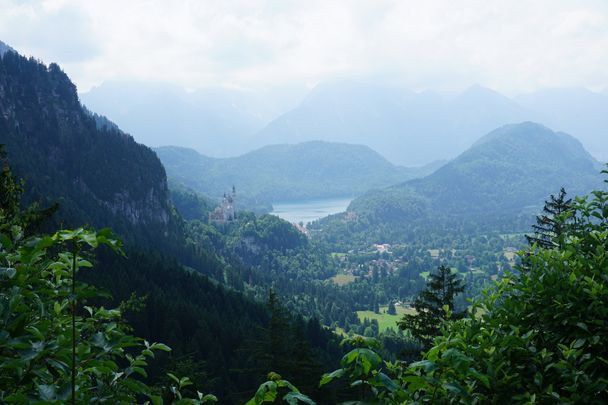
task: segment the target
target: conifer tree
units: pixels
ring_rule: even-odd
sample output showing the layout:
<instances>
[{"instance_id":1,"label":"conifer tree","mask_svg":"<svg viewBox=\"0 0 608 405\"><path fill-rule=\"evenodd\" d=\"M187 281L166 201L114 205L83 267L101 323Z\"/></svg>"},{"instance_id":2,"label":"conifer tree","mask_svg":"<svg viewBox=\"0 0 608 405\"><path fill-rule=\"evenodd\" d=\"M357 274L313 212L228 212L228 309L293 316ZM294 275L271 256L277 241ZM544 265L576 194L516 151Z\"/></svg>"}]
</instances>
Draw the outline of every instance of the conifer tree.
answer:
<instances>
[{"instance_id":1,"label":"conifer tree","mask_svg":"<svg viewBox=\"0 0 608 405\"><path fill-rule=\"evenodd\" d=\"M561 238L570 220L566 214L572 210L572 199L566 199L566 189L562 188L557 196L551 195L549 200L546 201L543 209L543 213L536 218L537 224L533 225L534 235L526 235L526 239L530 245L536 244L542 248L549 249L562 246L563 242Z\"/></svg>"},{"instance_id":2,"label":"conifer tree","mask_svg":"<svg viewBox=\"0 0 608 405\"><path fill-rule=\"evenodd\" d=\"M425 348L429 346L435 336L439 333L441 321L445 318L444 305L450 309L452 319L462 317L463 312L454 312L454 301L456 296L464 291L464 286L462 281L458 275L452 273L449 267L441 265L436 273L430 273L426 288L417 296L414 302L414 307L417 314L405 314L398 324L399 328L403 330L410 330L413 336L420 341Z\"/></svg>"}]
</instances>

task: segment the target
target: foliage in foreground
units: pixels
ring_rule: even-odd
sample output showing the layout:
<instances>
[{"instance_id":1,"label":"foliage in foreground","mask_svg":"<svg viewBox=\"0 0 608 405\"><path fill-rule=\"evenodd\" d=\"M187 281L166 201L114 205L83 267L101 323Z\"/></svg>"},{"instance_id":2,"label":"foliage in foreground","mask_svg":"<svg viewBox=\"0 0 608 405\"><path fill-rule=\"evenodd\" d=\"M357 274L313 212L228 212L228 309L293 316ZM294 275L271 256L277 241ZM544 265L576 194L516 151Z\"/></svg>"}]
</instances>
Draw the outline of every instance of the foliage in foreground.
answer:
<instances>
[{"instance_id":1,"label":"foliage in foreground","mask_svg":"<svg viewBox=\"0 0 608 405\"><path fill-rule=\"evenodd\" d=\"M523 270L502 279L471 307L466 317L443 326L441 333L421 361L406 365L382 361L369 339L355 338L345 343L357 346L342 359L341 368L322 377L321 384L327 384L336 379L347 379L357 400L344 403L378 403L391 404L414 403L460 403L469 404L492 403L574 403L596 404L608 402L608 348L605 343L608 330L608 191L595 191L588 197L576 199L568 210L554 217L561 224L558 243L534 244L520 254L525 257Z\"/></svg>"},{"instance_id":2,"label":"foliage in foreground","mask_svg":"<svg viewBox=\"0 0 608 405\"><path fill-rule=\"evenodd\" d=\"M122 254L121 245L107 229L95 232L82 229L58 231L52 235L28 236L25 230L33 210L20 211L18 206L21 189L6 166L0 175L0 310L0 403L26 403L44 404L83 403L131 404L146 401L161 405L166 399L170 402L198 404L214 401L216 397L196 393L194 399L186 399L183 393L190 383L189 379L168 375L172 380L168 387L152 389L142 381L147 375L145 368L155 352L171 350L165 344L151 343L133 336L121 315L127 303L118 308L108 309L90 304L91 300L104 296L101 291L78 280L80 270L93 267L89 257L93 249L103 246Z\"/></svg>"},{"instance_id":3,"label":"foliage in foreground","mask_svg":"<svg viewBox=\"0 0 608 405\"><path fill-rule=\"evenodd\" d=\"M81 228L73 231L60 231L51 236L24 238L20 226L13 225L10 234L0 234L2 249L0 253L0 311L2 326L0 337L0 400L5 403L130 403L134 403L146 397L156 404L163 403L162 397L141 380L147 376L145 369L148 359L153 358L155 351L170 351L168 347L159 343L150 343L130 335L128 327L121 319L121 308L110 309L86 305L86 301L101 295L94 287L78 282L76 277L81 269L93 267L85 251L103 245L119 251L120 246L107 229L96 233ZM168 398L182 400L182 389L189 385L189 379L175 379L175 383L168 387ZM187 403L203 403L214 398L201 395Z\"/></svg>"}]
</instances>

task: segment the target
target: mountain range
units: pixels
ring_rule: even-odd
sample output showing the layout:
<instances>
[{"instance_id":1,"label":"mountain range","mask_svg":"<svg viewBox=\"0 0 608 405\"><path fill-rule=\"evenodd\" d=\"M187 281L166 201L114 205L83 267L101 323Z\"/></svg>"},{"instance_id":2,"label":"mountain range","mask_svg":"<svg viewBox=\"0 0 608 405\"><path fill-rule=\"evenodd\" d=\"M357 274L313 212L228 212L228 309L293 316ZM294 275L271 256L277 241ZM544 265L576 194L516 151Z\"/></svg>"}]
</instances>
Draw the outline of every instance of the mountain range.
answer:
<instances>
[{"instance_id":1,"label":"mountain range","mask_svg":"<svg viewBox=\"0 0 608 405\"><path fill-rule=\"evenodd\" d=\"M452 99L446 99L432 92L416 93L399 89L349 82L338 82L317 86L301 105L270 123L255 136L260 144L284 142L305 141L311 138L368 145L392 162L405 165L421 165L437 159L448 159L469 146L483 134L504 123L520 121L532 118L532 114L512 101L491 90L475 86Z\"/></svg>"},{"instance_id":2,"label":"mountain range","mask_svg":"<svg viewBox=\"0 0 608 405\"><path fill-rule=\"evenodd\" d=\"M216 89L188 93L176 87L140 82L124 82L106 83L82 95L84 102L95 111L106 115L133 135L138 141L151 146L163 146L171 138L171 144L195 149L208 156L221 157L237 156L270 144L292 144L316 140L367 145L393 163L408 166L419 166L434 161L454 158L487 132L506 124L531 120L571 134L581 141L595 158L608 161L608 95L581 89L549 89L510 98L490 89L475 84L456 96L445 96L431 91L415 92L401 88L351 81L321 82L306 94L300 89L281 93Z\"/></svg>"},{"instance_id":3,"label":"mountain range","mask_svg":"<svg viewBox=\"0 0 608 405\"><path fill-rule=\"evenodd\" d=\"M204 156L191 149L175 147L163 147L155 149L167 171L168 178L173 183L184 186L209 197L216 198L229 191L235 186L239 195L250 200L269 203L280 201L351 196L360 195L372 188L384 187L428 174L438 167L441 163L419 168L407 168L394 165L368 147L358 145L312 141L294 145L275 145L267 146L237 157L220 159Z\"/></svg>"}]
</instances>

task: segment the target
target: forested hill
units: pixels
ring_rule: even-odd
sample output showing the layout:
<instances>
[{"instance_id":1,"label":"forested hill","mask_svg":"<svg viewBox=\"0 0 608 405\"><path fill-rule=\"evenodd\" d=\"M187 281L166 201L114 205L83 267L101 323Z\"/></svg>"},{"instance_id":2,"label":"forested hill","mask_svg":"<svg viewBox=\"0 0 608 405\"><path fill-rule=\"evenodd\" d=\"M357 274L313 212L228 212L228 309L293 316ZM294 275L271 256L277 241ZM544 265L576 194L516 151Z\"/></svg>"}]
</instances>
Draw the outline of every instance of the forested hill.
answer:
<instances>
[{"instance_id":1,"label":"forested hill","mask_svg":"<svg viewBox=\"0 0 608 405\"><path fill-rule=\"evenodd\" d=\"M165 166L169 179L209 196L218 197L235 185L239 194L269 202L287 200L359 195L372 188L384 187L427 174L432 170L433 166L417 169L411 169L393 165L376 152L366 146L314 141L293 145L277 145L267 146L238 157L221 159L210 158L199 154L194 150L175 147L162 147L155 150Z\"/></svg>"},{"instance_id":2,"label":"forested hill","mask_svg":"<svg viewBox=\"0 0 608 405\"><path fill-rule=\"evenodd\" d=\"M6 52L0 59L0 144L5 144L14 172L25 180L28 201L40 201L44 206L59 202L59 210L55 218L66 226L89 224L96 227L110 226L123 237L134 235L166 235L173 222L164 168L154 152L145 146L138 144L128 135L113 127L98 129L94 117L81 106L74 85L56 63L47 66L33 59L28 59L13 52Z\"/></svg>"},{"instance_id":3,"label":"forested hill","mask_svg":"<svg viewBox=\"0 0 608 405\"><path fill-rule=\"evenodd\" d=\"M352 202L349 211L357 216L367 218L367 223L376 224L393 222L400 223L424 220L455 218L474 220L484 218L515 217L523 213L536 214L550 194L557 194L562 186L572 195L588 192L599 180L599 164L588 154L577 140L566 134L553 131L539 124L527 122L519 124L506 125L491 132L481 139L468 150L427 177L414 180L382 190L371 192Z\"/></svg>"}]
</instances>

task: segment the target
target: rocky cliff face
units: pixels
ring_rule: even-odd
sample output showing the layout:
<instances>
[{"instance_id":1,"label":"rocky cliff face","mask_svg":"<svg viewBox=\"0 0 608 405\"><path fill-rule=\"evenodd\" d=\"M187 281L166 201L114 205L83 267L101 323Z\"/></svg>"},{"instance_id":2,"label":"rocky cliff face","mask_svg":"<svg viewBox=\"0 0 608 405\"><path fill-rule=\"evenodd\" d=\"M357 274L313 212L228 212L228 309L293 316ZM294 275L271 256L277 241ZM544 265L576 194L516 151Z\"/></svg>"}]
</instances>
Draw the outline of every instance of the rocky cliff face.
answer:
<instances>
[{"instance_id":1,"label":"rocky cliff face","mask_svg":"<svg viewBox=\"0 0 608 405\"><path fill-rule=\"evenodd\" d=\"M0 144L6 145L10 163L17 174L25 179L28 200L46 203L57 201L60 205L59 220L70 226L89 224L97 227L110 226L120 233L131 233L133 226L148 228L148 233L157 232L171 226L172 212L164 168L154 152L145 146L136 143L132 137L113 127L98 129L94 119L80 104L75 86L57 64L47 66L33 59L27 59L13 52L6 52L0 58Z\"/></svg>"}]
</instances>

